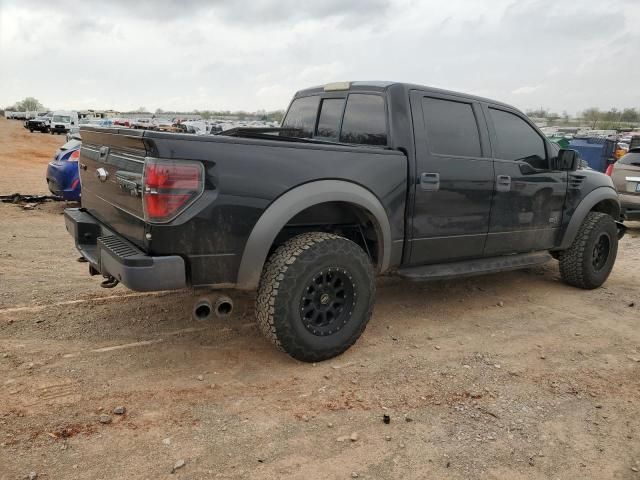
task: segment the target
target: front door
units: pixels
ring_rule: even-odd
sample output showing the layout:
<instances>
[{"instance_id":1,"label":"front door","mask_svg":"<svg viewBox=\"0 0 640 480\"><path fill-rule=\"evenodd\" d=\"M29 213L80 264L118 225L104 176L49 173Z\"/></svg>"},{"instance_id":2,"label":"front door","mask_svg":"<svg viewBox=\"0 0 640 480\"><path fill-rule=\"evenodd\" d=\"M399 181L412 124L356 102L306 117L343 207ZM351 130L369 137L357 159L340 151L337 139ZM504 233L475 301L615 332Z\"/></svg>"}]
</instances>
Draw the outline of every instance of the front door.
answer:
<instances>
[{"instance_id":1,"label":"front door","mask_svg":"<svg viewBox=\"0 0 640 480\"><path fill-rule=\"evenodd\" d=\"M548 249L554 246L562 220L562 214L567 188L567 172L549 170L549 156L555 152L539 132L518 112L499 106L485 105L484 110L488 123L494 155L494 164L496 179L496 187L492 202L489 232L484 252L486 256Z\"/></svg>"},{"instance_id":2,"label":"front door","mask_svg":"<svg viewBox=\"0 0 640 480\"><path fill-rule=\"evenodd\" d=\"M482 256L489 225L489 219L494 180L493 162L490 156L488 134L480 105L463 97L452 95L437 95L414 90L411 95L411 101L416 149L416 166L414 190L414 206L410 240L409 263L415 265Z\"/></svg>"}]
</instances>

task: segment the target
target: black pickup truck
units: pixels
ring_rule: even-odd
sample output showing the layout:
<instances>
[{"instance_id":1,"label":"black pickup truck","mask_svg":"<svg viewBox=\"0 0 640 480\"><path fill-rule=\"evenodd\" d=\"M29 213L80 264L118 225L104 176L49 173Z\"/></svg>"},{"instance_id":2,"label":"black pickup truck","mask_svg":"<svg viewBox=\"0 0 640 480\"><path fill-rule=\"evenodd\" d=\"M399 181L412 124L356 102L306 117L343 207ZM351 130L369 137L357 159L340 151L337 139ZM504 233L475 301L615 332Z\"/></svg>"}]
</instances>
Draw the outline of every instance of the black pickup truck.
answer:
<instances>
[{"instance_id":1,"label":"black pickup truck","mask_svg":"<svg viewBox=\"0 0 640 480\"><path fill-rule=\"evenodd\" d=\"M624 227L620 222L620 203L609 176L579 168L575 151L556 149L518 109L488 99L416 85L387 82L343 82L297 92L279 129L235 129L211 136L83 127L81 156L82 208L65 210L66 226L93 274L102 274L107 288L121 282L133 290L145 291L192 288L256 290L256 321L267 338L296 359L316 362L342 353L358 339L372 314L376 274L392 273L420 281L523 268L558 259L562 278L573 286L590 289L603 285L612 269ZM213 307L205 300L194 307L194 315L207 319ZM215 303L217 314L229 313L232 303L226 298Z\"/></svg>"}]
</instances>

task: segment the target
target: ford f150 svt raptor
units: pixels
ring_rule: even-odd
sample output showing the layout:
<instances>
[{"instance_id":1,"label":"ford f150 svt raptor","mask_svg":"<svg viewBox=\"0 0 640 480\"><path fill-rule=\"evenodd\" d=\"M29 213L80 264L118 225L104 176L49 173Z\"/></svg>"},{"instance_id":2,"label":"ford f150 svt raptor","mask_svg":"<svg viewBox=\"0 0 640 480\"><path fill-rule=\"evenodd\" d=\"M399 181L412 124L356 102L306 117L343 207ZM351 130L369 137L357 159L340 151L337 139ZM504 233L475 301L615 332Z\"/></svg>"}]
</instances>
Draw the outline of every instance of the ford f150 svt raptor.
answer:
<instances>
[{"instance_id":1,"label":"ford f150 svt raptor","mask_svg":"<svg viewBox=\"0 0 640 480\"><path fill-rule=\"evenodd\" d=\"M209 136L90 127L80 129L83 140L79 163L82 186L82 208L65 210L66 225L93 274L101 274L107 287L121 282L132 289L146 291L199 287L256 290L256 321L266 337L297 360L318 361L338 355L355 343L371 316L375 290L374 275L391 272L413 279L432 279L524 268L558 258L562 278L571 285L591 289L602 285L612 269L624 227L620 222L620 203L610 178L594 171L577 169L578 159L573 150L557 150L519 110L493 100L416 85L386 82L344 82L298 91L294 97L279 129L236 129ZM218 308L228 310L231 306L223 301ZM195 313L207 315L206 307Z\"/></svg>"}]
</instances>

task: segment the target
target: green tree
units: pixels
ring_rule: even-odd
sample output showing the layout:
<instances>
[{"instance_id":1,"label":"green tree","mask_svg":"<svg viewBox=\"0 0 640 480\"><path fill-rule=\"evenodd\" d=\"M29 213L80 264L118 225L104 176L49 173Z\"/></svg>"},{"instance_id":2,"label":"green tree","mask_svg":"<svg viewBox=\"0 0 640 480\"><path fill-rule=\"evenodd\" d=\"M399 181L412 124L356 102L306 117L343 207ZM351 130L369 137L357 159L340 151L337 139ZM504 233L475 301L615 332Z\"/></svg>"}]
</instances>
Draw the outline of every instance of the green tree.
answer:
<instances>
[{"instance_id":1,"label":"green tree","mask_svg":"<svg viewBox=\"0 0 640 480\"><path fill-rule=\"evenodd\" d=\"M621 121L626 122L631 122L631 123L640 121L640 113L637 109L633 108L626 108L622 110L621 117L620 116Z\"/></svg>"},{"instance_id":2,"label":"green tree","mask_svg":"<svg viewBox=\"0 0 640 480\"><path fill-rule=\"evenodd\" d=\"M584 121L589 122L593 130L596 127L601 118L601 113L599 109L593 107L585 110L582 115Z\"/></svg>"},{"instance_id":3,"label":"green tree","mask_svg":"<svg viewBox=\"0 0 640 480\"><path fill-rule=\"evenodd\" d=\"M27 97L10 107L7 107L6 110L13 111L39 111L45 109L43 105L34 97Z\"/></svg>"}]
</instances>

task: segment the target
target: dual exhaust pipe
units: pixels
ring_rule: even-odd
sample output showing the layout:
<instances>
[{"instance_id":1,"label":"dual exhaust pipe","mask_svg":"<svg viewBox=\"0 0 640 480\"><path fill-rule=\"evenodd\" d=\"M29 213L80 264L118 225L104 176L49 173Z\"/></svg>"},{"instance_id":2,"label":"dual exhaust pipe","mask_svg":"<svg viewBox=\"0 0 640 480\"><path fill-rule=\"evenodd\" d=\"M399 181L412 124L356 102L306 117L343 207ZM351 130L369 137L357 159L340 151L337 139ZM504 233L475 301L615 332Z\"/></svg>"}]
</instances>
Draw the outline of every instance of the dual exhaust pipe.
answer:
<instances>
[{"instance_id":1,"label":"dual exhaust pipe","mask_svg":"<svg viewBox=\"0 0 640 480\"><path fill-rule=\"evenodd\" d=\"M213 304L208 298L202 298L195 302L192 312L193 318L198 321L211 321L214 316L221 319L230 316L233 310L233 301L228 296L218 296Z\"/></svg>"}]
</instances>

